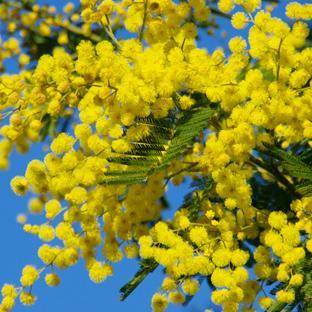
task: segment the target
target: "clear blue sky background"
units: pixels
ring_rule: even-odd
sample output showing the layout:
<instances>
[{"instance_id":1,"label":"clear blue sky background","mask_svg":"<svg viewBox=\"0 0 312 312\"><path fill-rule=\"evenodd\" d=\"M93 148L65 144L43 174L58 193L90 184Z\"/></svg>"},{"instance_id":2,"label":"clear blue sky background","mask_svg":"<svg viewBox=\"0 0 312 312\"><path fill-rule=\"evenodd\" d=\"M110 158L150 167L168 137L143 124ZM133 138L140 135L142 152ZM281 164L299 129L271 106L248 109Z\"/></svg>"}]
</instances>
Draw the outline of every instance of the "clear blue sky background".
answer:
<instances>
[{"instance_id":1,"label":"clear blue sky background","mask_svg":"<svg viewBox=\"0 0 312 312\"><path fill-rule=\"evenodd\" d=\"M15 311L20 312L26 311L41 312L72 312L84 312L89 311L96 312L113 311L117 312L126 311L145 312L150 311L150 298L160 286L163 276L160 268L147 278L125 302L119 302L119 288L133 277L138 267L137 261L125 260L115 266L115 275L102 284L96 285L89 280L88 275L81 262L74 267L61 272L62 281L60 286L55 288L49 288L41 281L35 285L34 292L38 297L38 301L33 307L29 308L17 304ZM11 158L11 166L9 171L0 173L1 180L0 195L1 200L0 237L1 254L0 259L0 284L7 282L18 284L18 279L24 264L41 265L35 252L40 245L39 240L23 232L22 227L16 221L16 214L26 211L28 197L27 199L16 197L10 189L10 180L16 175L23 175L28 162L35 158L42 159L44 154L42 150L44 144L36 144L28 154L20 155L14 152ZM206 308L212 308L214 312L221 310L211 306L209 299L210 295L207 283L204 282L198 295L191 301L187 307L170 306L168 312L181 311L193 312L202 311ZM178 191L170 185L168 195L173 208L179 207L188 187L184 185ZM224 46L228 40L223 38L219 35L215 39L205 37L198 45L207 47L210 52L217 46ZM220 19L221 28L228 31L230 37L239 33L232 29L228 21ZM65 2L60 0L53 1L45 1L59 7ZM280 15L282 10L277 11ZM282 0L283 4L287 2Z\"/></svg>"}]
</instances>

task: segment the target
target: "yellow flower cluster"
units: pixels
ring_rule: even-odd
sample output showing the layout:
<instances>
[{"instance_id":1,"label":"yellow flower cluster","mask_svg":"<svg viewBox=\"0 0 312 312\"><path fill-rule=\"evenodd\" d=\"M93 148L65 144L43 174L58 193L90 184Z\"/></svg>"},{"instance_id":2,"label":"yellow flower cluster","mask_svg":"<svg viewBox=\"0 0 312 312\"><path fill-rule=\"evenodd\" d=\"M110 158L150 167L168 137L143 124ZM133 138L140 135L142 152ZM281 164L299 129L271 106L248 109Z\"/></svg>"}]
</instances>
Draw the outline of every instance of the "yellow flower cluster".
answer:
<instances>
[{"instance_id":1,"label":"yellow flower cluster","mask_svg":"<svg viewBox=\"0 0 312 312\"><path fill-rule=\"evenodd\" d=\"M70 35L76 35L87 38L90 38L95 41L100 41L102 37L92 32L88 24L81 23L82 19L80 15L75 12L75 7L73 3L68 3L64 5L63 9L60 13L54 5L44 5L34 2L33 4L22 1L3 1L0 5L0 18L1 22L4 27L3 31L10 39L1 43L1 47L0 51L1 57L0 71L4 71L5 67L2 61L8 58L12 58L18 55L18 64L21 69L25 68L34 58L41 54L42 44L46 44L49 39L55 40L59 45L72 49L72 46L69 39ZM32 47L27 55L22 47L26 41Z\"/></svg>"},{"instance_id":2,"label":"yellow flower cluster","mask_svg":"<svg viewBox=\"0 0 312 312\"><path fill-rule=\"evenodd\" d=\"M215 220L210 218L212 210L208 210L205 217L204 215L200 220L202 224L189 222L187 228L183 227L183 236L181 236L181 227L177 226L181 221L182 218L187 218L182 210L176 214L172 228L163 222L158 222L150 232L150 236L142 236L139 241L140 245L140 254L142 258L153 258L160 264L166 268L167 277L163 280L162 289L163 294L153 298L152 304L155 311L163 311L158 305L165 307L168 301L181 304L184 300L175 300L171 298L178 294L182 299L183 294L193 296L199 290L199 282L195 279L197 275L206 276L210 276L212 284L220 289L213 292L212 299L216 304L234 305L238 306L245 296L246 302L252 302L255 298L259 290L256 286L255 282L248 281L248 272L244 267L250 256L249 252L240 248L234 237L235 230L238 226L235 222L234 214L228 216L228 223L223 219L219 223L217 220L217 211ZM222 213L221 207L215 207L220 213Z\"/></svg>"},{"instance_id":3,"label":"yellow flower cluster","mask_svg":"<svg viewBox=\"0 0 312 312\"><path fill-rule=\"evenodd\" d=\"M81 40L73 55L66 48L58 47L49 55L42 55L34 70L0 77L0 111L10 119L0 130L0 169L7 168L10 153L13 148L25 153L32 143L49 134L52 139L49 150L43 160L31 160L24 175L11 180L12 190L20 197L31 191L37 196L29 201L29 211L34 214L44 214L46 220L38 224L24 224L24 231L37 236L44 244L37 250L44 267L24 266L20 280L21 288L6 284L2 289L3 300L0 306L0 312L12 311L17 296L25 306L35 303L32 287L42 273L51 268L62 269L75 265L82 258L91 280L98 284L113 274L115 263L127 258L152 259L165 268L166 276L159 291L152 297L152 309L157 312L165 311L169 303L182 304L187 296L194 296L200 288L199 276L207 277L215 288L210 299L227 311L256 311L250 307L259 297L259 305L267 310L276 300L281 303L293 303L297 290L304 282L304 276L296 271L296 266L312 249L312 197L303 197L292 202L287 212L259 209L253 205L253 191L250 181L260 169L255 150L262 151L266 143L279 142L283 148L303 140L312 147L312 48L305 47L310 27L300 19L311 19L311 5L291 4L287 5L287 16L299 20L290 25L272 15L270 10L262 10L261 0L218 0L218 9L226 15L236 7L243 9L232 16L232 25L239 30L249 24L248 41L236 36L229 41L229 56L220 48L211 53L197 47L197 34L201 23L210 21L212 11L204 0L181 2L159 0L134 2L126 0L120 2L81 0L82 9L81 16L74 13L72 4L64 6L64 16L56 14L54 7L18 7L19 23L10 22L5 16L13 14L9 3L0 4L0 18L6 21L8 31L13 33L27 25L44 37L49 37L56 26L61 28L58 38L59 45L69 45L67 31L78 34L91 40ZM127 172L128 166L111 161L111 157L122 154L131 155L135 143L151 134L148 125L137 122L138 118L166 118L174 111L182 114L196 107L198 97L217 112L205 130L186 151L181 159L173 159L166 170L152 174L142 183L127 185L107 185L103 176L111 171ZM203 190L197 192L198 210L194 219L185 207L177 211L172 219L165 222L161 218L167 181L179 185L186 175L194 179L211 176L213 181L210 199ZM262 280L283 282L284 288L278 291L275 299L260 296ZM119 41L113 32L118 26L136 34L135 38ZM19 53L18 44L12 39L2 45L8 56ZM58 286L60 277L53 271L44 275L47 286ZM57 134L58 127L65 119L72 127ZM248 240L260 240L257 249L248 250ZM252 269L259 280L250 279L249 261L255 263ZM97 29L105 29L105 41L98 37ZM196 164L192 169L188 171L187 163ZM81 28L74 23L83 20Z\"/></svg>"},{"instance_id":4,"label":"yellow flower cluster","mask_svg":"<svg viewBox=\"0 0 312 312\"><path fill-rule=\"evenodd\" d=\"M310 4L302 4L297 2L293 2L293 3L288 4L286 10L286 14L289 18L296 19L301 19L308 20L312 18L312 5Z\"/></svg>"},{"instance_id":5,"label":"yellow flower cluster","mask_svg":"<svg viewBox=\"0 0 312 312\"><path fill-rule=\"evenodd\" d=\"M303 275L295 273L295 267L305 256L305 250L302 244L303 242L301 238L300 232L305 230L305 228L299 227L303 220L298 221L296 224L289 222L286 214L280 211L275 212L271 212L268 217L268 224L270 227L262 232L260 236L262 245L258 246L254 254L255 259L257 263L255 266L255 272L260 279L273 279L285 283L285 290L280 290L277 294L277 301L285 303L292 303L295 297L294 289L303 283ZM280 261L278 265L274 264L274 256L279 257Z\"/></svg>"}]
</instances>

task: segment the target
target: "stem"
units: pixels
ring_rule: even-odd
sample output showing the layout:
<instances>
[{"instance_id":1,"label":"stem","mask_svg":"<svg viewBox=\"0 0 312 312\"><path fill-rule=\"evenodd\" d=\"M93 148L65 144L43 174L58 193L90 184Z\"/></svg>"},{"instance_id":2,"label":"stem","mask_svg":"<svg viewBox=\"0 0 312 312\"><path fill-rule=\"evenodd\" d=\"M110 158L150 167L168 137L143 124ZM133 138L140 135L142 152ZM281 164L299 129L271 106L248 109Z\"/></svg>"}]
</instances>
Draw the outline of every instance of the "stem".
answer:
<instances>
[{"instance_id":1,"label":"stem","mask_svg":"<svg viewBox=\"0 0 312 312\"><path fill-rule=\"evenodd\" d=\"M277 67L276 78L277 82L279 80L280 70L280 56L281 48L283 41L283 39L281 39L279 45L277 53Z\"/></svg>"},{"instance_id":2,"label":"stem","mask_svg":"<svg viewBox=\"0 0 312 312\"><path fill-rule=\"evenodd\" d=\"M186 40L185 36L184 38L181 46L181 50L183 51Z\"/></svg>"},{"instance_id":3,"label":"stem","mask_svg":"<svg viewBox=\"0 0 312 312\"><path fill-rule=\"evenodd\" d=\"M115 36L112 29L109 18L107 14L105 14L105 17L107 22L107 26L103 25L106 32L108 36L109 36L119 49L121 49L121 46L118 40Z\"/></svg>"},{"instance_id":4,"label":"stem","mask_svg":"<svg viewBox=\"0 0 312 312\"><path fill-rule=\"evenodd\" d=\"M85 34L82 30L82 29L73 24L65 25L59 24L58 26L72 33L83 36L90 39L95 42L99 42L103 39L101 37L97 35L92 33L89 35ZM27 11L32 12L31 8L26 5L22 5L15 2L10 2L6 3L8 7L15 9L23 10ZM55 17L51 14L46 13L48 12L39 12L39 17L42 18L48 17L52 18ZM34 29L31 30L35 31Z\"/></svg>"},{"instance_id":5,"label":"stem","mask_svg":"<svg viewBox=\"0 0 312 312\"><path fill-rule=\"evenodd\" d=\"M142 42L144 33L144 30L146 22L147 14L148 0L145 0L144 3L144 7L143 20L141 28L139 34L139 41Z\"/></svg>"},{"instance_id":6,"label":"stem","mask_svg":"<svg viewBox=\"0 0 312 312\"><path fill-rule=\"evenodd\" d=\"M250 155L250 162L260 167L265 170L271 174L281 183L294 195L297 197L298 197L298 195L295 190L294 186L286 179L276 167L272 166L269 165L259 159L258 159L252 155Z\"/></svg>"},{"instance_id":7,"label":"stem","mask_svg":"<svg viewBox=\"0 0 312 312\"><path fill-rule=\"evenodd\" d=\"M95 42L99 42L103 40L100 36L97 35L92 33L89 35L85 34L82 30L82 29L73 24L70 24L66 26L64 25L60 25L60 27L61 27L72 33L83 36L90 39Z\"/></svg>"},{"instance_id":8,"label":"stem","mask_svg":"<svg viewBox=\"0 0 312 312\"><path fill-rule=\"evenodd\" d=\"M198 165L198 163L191 163L190 165L184 168L183 168L176 172L170 175L166 178L166 181L164 186L166 186L172 178L180 174L181 173L182 173L189 170Z\"/></svg>"},{"instance_id":9,"label":"stem","mask_svg":"<svg viewBox=\"0 0 312 312\"><path fill-rule=\"evenodd\" d=\"M224 13L217 9L213 8L210 7L211 12L216 15L218 15L224 18L231 19L231 15Z\"/></svg>"},{"instance_id":10,"label":"stem","mask_svg":"<svg viewBox=\"0 0 312 312\"><path fill-rule=\"evenodd\" d=\"M67 207L65 207L59 211L54 217L47 222L47 224L51 225L54 220L65 211L69 208Z\"/></svg>"}]
</instances>

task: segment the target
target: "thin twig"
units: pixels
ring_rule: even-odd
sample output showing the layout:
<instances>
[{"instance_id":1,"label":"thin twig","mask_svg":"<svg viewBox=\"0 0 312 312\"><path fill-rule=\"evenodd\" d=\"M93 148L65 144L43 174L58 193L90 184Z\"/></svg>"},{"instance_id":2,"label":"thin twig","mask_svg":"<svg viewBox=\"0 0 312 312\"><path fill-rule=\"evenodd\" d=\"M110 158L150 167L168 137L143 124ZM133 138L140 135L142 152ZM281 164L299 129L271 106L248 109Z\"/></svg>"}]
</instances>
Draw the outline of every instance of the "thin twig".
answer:
<instances>
[{"instance_id":1,"label":"thin twig","mask_svg":"<svg viewBox=\"0 0 312 312\"><path fill-rule=\"evenodd\" d=\"M139 34L139 41L142 42L144 33L144 30L146 22L147 16L148 0L145 0L144 3L144 8L143 19L141 28Z\"/></svg>"},{"instance_id":2,"label":"thin twig","mask_svg":"<svg viewBox=\"0 0 312 312\"><path fill-rule=\"evenodd\" d=\"M224 13L219 10L215 8L210 7L210 9L213 14L218 15L225 18L230 19L231 19L231 15Z\"/></svg>"},{"instance_id":3,"label":"thin twig","mask_svg":"<svg viewBox=\"0 0 312 312\"><path fill-rule=\"evenodd\" d=\"M264 169L271 174L281 183L294 195L297 197L298 196L292 183L289 182L281 173L276 167L272 166L269 165L257 158L252 155L250 155L250 159L249 157L250 162Z\"/></svg>"},{"instance_id":4,"label":"thin twig","mask_svg":"<svg viewBox=\"0 0 312 312\"><path fill-rule=\"evenodd\" d=\"M61 27L72 33L83 36L89 39L90 39L95 42L99 42L103 40L101 37L93 33L89 34L84 33L82 29L78 27L73 24L66 25L66 24L64 25L60 25L60 27Z\"/></svg>"},{"instance_id":5,"label":"thin twig","mask_svg":"<svg viewBox=\"0 0 312 312\"><path fill-rule=\"evenodd\" d=\"M72 33L83 36L95 42L99 42L103 40L102 39L101 37L93 33L89 34L84 33L82 29L77 26L73 24L66 24L62 23L58 25L58 26ZM22 5L15 2L8 2L7 5L12 8L32 12L31 8L26 5ZM48 17L51 18L55 17L51 14L46 13L48 12L43 12L39 11L39 16L40 18L44 18ZM31 29L35 32L36 32L35 29Z\"/></svg>"},{"instance_id":6,"label":"thin twig","mask_svg":"<svg viewBox=\"0 0 312 312\"><path fill-rule=\"evenodd\" d=\"M185 36L184 38L181 46L181 50L183 51L186 40Z\"/></svg>"},{"instance_id":7,"label":"thin twig","mask_svg":"<svg viewBox=\"0 0 312 312\"><path fill-rule=\"evenodd\" d=\"M281 48L283 41L283 39L281 39L279 45L277 53L277 67L276 78L277 82L279 80L280 70L280 60Z\"/></svg>"},{"instance_id":8,"label":"thin twig","mask_svg":"<svg viewBox=\"0 0 312 312\"><path fill-rule=\"evenodd\" d=\"M191 169L198 165L197 161L196 163L192 163L188 166L184 168L183 168L176 172L170 175L166 178L166 182L165 182L164 186L168 186L167 185L172 178L180 174L181 173L182 173Z\"/></svg>"},{"instance_id":9,"label":"thin twig","mask_svg":"<svg viewBox=\"0 0 312 312\"><path fill-rule=\"evenodd\" d=\"M112 40L119 49L121 49L121 45L118 40L115 36L111 26L109 18L107 14L105 14L106 22L107 20L107 25L103 25L105 30L107 34Z\"/></svg>"}]
</instances>

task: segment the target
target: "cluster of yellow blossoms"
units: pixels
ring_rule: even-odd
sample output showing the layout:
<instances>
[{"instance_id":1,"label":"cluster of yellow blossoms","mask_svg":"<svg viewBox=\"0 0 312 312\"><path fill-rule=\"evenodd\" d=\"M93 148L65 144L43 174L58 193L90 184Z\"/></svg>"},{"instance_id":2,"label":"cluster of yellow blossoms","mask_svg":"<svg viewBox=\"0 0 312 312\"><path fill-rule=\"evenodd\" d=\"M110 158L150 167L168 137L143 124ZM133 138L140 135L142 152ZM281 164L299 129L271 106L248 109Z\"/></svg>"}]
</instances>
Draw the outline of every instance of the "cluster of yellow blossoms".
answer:
<instances>
[{"instance_id":1,"label":"cluster of yellow blossoms","mask_svg":"<svg viewBox=\"0 0 312 312\"><path fill-rule=\"evenodd\" d=\"M72 50L74 45L70 42L71 36L76 35L82 38L89 38L96 41L100 41L101 37L91 31L89 24L81 24L81 15L76 12L75 5L70 2L64 6L62 12L59 12L55 6L43 5L22 0L12 1L7 0L0 3L0 19L3 26L2 31L5 37L11 38L5 42L1 43L0 56L0 70L5 72L4 60L18 55L18 65L23 68L39 56L46 52L47 47L43 45L49 45L49 41L54 41L58 44Z\"/></svg>"},{"instance_id":2,"label":"cluster of yellow blossoms","mask_svg":"<svg viewBox=\"0 0 312 312\"><path fill-rule=\"evenodd\" d=\"M181 304L200 289L199 276L208 278L214 288L210 299L226 311L256 311L256 300L265 311L276 302L288 304L295 300L296 289L304 283L304 276L296 271L297 264L312 250L312 196L295 199L283 212L253 207L251 179L258 171L269 179L275 178L260 171L255 151L264 151L266 144L279 142L283 148L304 141L312 147L312 49L305 46L310 27L303 21L312 19L312 4L289 3L286 12L288 17L296 20L291 25L273 16L270 8L263 10L261 0L219 0L217 8L202 0L179 2L165 0L141 1L81 0L82 12L78 14L70 3L64 8L65 16L55 13L55 8L35 6L31 8L9 2L0 5L0 18L6 20L8 32L14 33L28 25L32 31L46 37L57 31L59 47L40 58L34 70L27 70L15 75L3 75L0 79L0 111L9 120L0 128L0 169L6 169L12 148L25 153L31 144L47 136L52 138L49 151L42 161L34 160L29 163L24 176L17 176L10 182L13 190L20 197L31 191L37 196L28 203L31 214L43 214L47 221L41 224L24 224L24 231L37 236L44 244L37 250L44 267L24 266L19 286L3 285L0 312L12 311L17 296L24 305L32 305L36 299L32 292L32 285L44 274L47 286L57 286L61 281L54 269L68 268L83 259L91 280L98 284L113 274L113 264L126 258L152 259L165 268L166 276L159 290L151 300L154 312L164 312L169 302ZM150 175L144 182L131 185L107 185L103 177L111 171L127 172L127 165L111 162L113 155L131 154L134 144L150 134L150 128L137 119L168 117L175 110L186 112L196 106L196 97L200 94L218 113L182 158L173 160L167 169ZM196 179L212 175L211 198L206 198L203 191L196 192L200 203L195 220L186 209L179 209L171 220L161 220L168 179L179 185L186 176ZM211 20L214 12L226 15L235 8L239 10L232 17L232 25L238 29L250 26L247 42L241 36L229 40L229 56L220 48L210 54L204 49L197 48L198 27ZM2 44L0 53L10 57L23 51L13 38ZM267 280L283 282L283 286L274 297L265 295L263 284ZM69 32L91 40L80 40L74 54L69 53ZM119 27L137 35L130 39L118 40L114 32ZM27 62L27 56L22 54L19 60L24 66ZM188 172L188 163L197 164L193 172ZM251 240L259 240L256 248L250 247ZM17 16L23 17L16 23L8 20ZM246 265L254 260L252 270ZM41 17L45 22L38 25ZM81 28L76 25L83 20Z\"/></svg>"}]
</instances>

